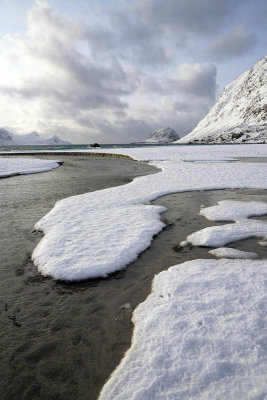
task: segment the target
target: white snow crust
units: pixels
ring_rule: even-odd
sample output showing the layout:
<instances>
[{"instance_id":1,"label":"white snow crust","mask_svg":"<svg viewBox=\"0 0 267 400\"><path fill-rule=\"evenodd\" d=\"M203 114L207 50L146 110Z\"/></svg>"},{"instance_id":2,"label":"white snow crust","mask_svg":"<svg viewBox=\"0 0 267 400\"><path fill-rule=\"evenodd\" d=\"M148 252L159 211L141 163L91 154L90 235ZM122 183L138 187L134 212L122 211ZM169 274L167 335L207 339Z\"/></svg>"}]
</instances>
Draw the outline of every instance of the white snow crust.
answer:
<instances>
[{"instance_id":1,"label":"white snow crust","mask_svg":"<svg viewBox=\"0 0 267 400\"><path fill-rule=\"evenodd\" d=\"M244 219L253 216L259 216L267 214L267 203L263 202L251 201L252 202L238 201L224 200L218 202L218 205L201 209L200 214L204 216L208 219L212 221L236 221L239 219Z\"/></svg>"},{"instance_id":2,"label":"white snow crust","mask_svg":"<svg viewBox=\"0 0 267 400\"><path fill-rule=\"evenodd\" d=\"M158 233L164 225L159 219L159 215L164 209L160 207L152 206L147 203L159 197L170 193L199 190L238 188L252 188L267 189L267 164L227 162L222 164L216 161L228 159L230 161L239 157L267 157L267 145L225 146L220 146L177 146L134 148L125 149L120 148L108 149L101 151L128 155L138 160L148 161L162 170L158 173L137 178L131 183L117 187L98 191L62 200L56 204L55 208L36 224L35 228L43 231L45 235L36 248L32 257L40 272L45 275L64 280L76 280L106 276L108 274L124 267L136 258L139 253L148 247L154 235ZM266 227L263 223L257 230L259 237L265 236ZM194 163L187 160L202 160L202 162ZM240 232L245 226L240 227Z\"/></svg>"},{"instance_id":3,"label":"white snow crust","mask_svg":"<svg viewBox=\"0 0 267 400\"><path fill-rule=\"evenodd\" d=\"M8 158L0 157L0 178L7 177L15 175L30 174L48 171L55 168L59 166L59 162L52 160L35 159L23 158Z\"/></svg>"},{"instance_id":4,"label":"white snow crust","mask_svg":"<svg viewBox=\"0 0 267 400\"><path fill-rule=\"evenodd\" d=\"M263 238L267 238L267 223L263 221L254 220L250 219L237 220L236 223L217 226L213 226L205 228L199 231L193 233L186 238L186 242L191 244L195 246L214 247L221 247L227 244L237 241L253 237Z\"/></svg>"},{"instance_id":5,"label":"white snow crust","mask_svg":"<svg viewBox=\"0 0 267 400\"><path fill-rule=\"evenodd\" d=\"M106 203L96 204L94 196L89 194L75 197L58 202L55 208L45 218L35 225L35 228L47 233L35 250L32 256L34 263L39 266L39 271L45 276L52 276L57 279L72 280L79 280L98 277L105 277L110 273L123 268L130 262L135 260L140 253L150 246L152 237L165 226L160 220L159 215L166 208L141 205L126 206ZM71 218L67 217L71 209ZM109 193L106 193L108 199Z\"/></svg>"},{"instance_id":6,"label":"white snow crust","mask_svg":"<svg viewBox=\"0 0 267 400\"><path fill-rule=\"evenodd\" d=\"M134 330L131 347L100 393L99 400L197 400L262 399L266 398L267 391L266 368L266 306L267 298L265 285L267 261L235 260L194 260L172 267L156 276L153 282L152 292L144 302L137 307L133 314Z\"/></svg>"},{"instance_id":7,"label":"white snow crust","mask_svg":"<svg viewBox=\"0 0 267 400\"><path fill-rule=\"evenodd\" d=\"M231 224L208 227L193 233L186 238L186 240L181 243L182 247L189 243L195 246L220 247L226 244L251 237L257 237L267 239L267 222L250 219L246 219L250 216L263 215L267 213L267 203L253 201L255 202L234 201L224 200L218 202L218 205L201 209L200 214L213 221L235 221L235 224Z\"/></svg>"},{"instance_id":8,"label":"white snow crust","mask_svg":"<svg viewBox=\"0 0 267 400\"><path fill-rule=\"evenodd\" d=\"M258 259L259 257L256 253L252 252L246 252L242 251L232 248L225 247L221 247L213 250L210 250L209 253L215 256L220 258L237 259Z\"/></svg>"}]
</instances>

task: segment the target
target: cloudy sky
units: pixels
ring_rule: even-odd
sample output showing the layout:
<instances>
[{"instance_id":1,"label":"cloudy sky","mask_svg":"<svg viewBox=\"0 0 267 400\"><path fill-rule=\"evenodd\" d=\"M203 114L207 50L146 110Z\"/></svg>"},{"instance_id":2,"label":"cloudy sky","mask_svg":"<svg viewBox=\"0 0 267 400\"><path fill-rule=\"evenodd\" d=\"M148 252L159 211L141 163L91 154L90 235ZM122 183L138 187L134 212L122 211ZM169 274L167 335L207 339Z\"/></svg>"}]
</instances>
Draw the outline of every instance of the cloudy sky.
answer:
<instances>
[{"instance_id":1,"label":"cloudy sky","mask_svg":"<svg viewBox=\"0 0 267 400\"><path fill-rule=\"evenodd\" d=\"M191 131L214 103L226 85L267 53L267 4L265 0L51 0L0 0L0 127L6 127L15 133L27 133L34 130L47 137L56 134L74 143L125 143L144 139L149 133L159 128L170 126L183 136Z\"/></svg>"}]
</instances>

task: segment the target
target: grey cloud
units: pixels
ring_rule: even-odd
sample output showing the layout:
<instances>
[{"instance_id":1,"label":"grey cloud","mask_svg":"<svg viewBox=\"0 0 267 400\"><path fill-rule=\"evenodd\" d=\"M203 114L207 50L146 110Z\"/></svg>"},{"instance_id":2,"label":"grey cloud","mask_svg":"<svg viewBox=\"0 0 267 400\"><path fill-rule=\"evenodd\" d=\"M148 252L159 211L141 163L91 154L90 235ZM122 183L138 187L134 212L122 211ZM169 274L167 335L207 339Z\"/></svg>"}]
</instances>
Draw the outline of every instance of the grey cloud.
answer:
<instances>
[{"instance_id":1,"label":"grey cloud","mask_svg":"<svg viewBox=\"0 0 267 400\"><path fill-rule=\"evenodd\" d=\"M241 0L232 1L228 0L220 1L222 0L164 0L138 0L131 2L124 2L122 8L118 11L110 15L111 28L105 28L97 27L87 30L87 39L89 44L94 50L97 55L102 54L106 52L135 63L143 64L152 66L156 68L168 63L176 56L178 49L184 48L188 45L188 41L192 36L197 37L200 35L209 35L219 31L227 19L242 2Z\"/></svg>"},{"instance_id":2,"label":"grey cloud","mask_svg":"<svg viewBox=\"0 0 267 400\"><path fill-rule=\"evenodd\" d=\"M234 29L224 36L220 36L210 45L209 52L215 59L219 60L223 60L229 58L233 58L238 57L243 54L250 50L256 45L257 41L255 34L251 33L247 33L245 29L242 25L238 25Z\"/></svg>"},{"instance_id":3,"label":"grey cloud","mask_svg":"<svg viewBox=\"0 0 267 400\"><path fill-rule=\"evenodd\" d=\"M211 99L209 100L214 101L215 96L216 84L216 68L214 65L207 63L204 64L184 64L179 68L177 79L172 80L171 87L176 89L176 90L191 94L195 96Z\"/></svg>"},{"instance_id":4,"label":"grey cloud","mask_svg":"<svg viewBox=\"0 0 267 400\"><path fill-rule=\"evenodd\" d=\"M193 63L195 64L183 63L177 70L174 76L162 79L151 78L146 76L141 82L142 91L147 92L156 93L164 95L173 94L182 94L186 96L194 96L210 100L208 101L213 102L215 98L216 87L216 79L217 71L215 65L208 63Z\"/></svg>"},{"instance_id":5,"label":"grey cloud","mask_svg":"<svg viewBox=\"0 0 267 400\"><path fill-rule=\"evenodd\" d=\"M141 20L147 25L153 25L155 30L158 29L168 30L173 29L176 33L183 31L189 33L194 32L198 34L210 34L219 29L225 21L225 19L231 15L236 7L242 3L242 0L237 0L233 2L230 0L221 1L221 0L165 0L166 1L158 0L136 0L134 4L134 10Z\"/></svg>"}]
</instances>

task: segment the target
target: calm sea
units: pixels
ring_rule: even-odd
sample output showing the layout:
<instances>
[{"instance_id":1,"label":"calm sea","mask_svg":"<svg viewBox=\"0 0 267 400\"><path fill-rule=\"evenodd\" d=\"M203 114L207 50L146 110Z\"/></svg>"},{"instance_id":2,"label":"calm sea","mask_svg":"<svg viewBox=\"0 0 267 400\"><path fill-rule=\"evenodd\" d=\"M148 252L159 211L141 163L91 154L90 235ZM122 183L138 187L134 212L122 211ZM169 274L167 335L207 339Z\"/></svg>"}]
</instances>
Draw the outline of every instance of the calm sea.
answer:
<instances>
[{"instance_id":1,"label":"calm sea","mask_svg":"<svg viewBox=\"0 0 267 400\"><path fill-rule=\"evenodd\" d=\"M37 151L44 150L42 151L53 150L82 150L90 148L94 148L87 145L89 144L80 144L78 145L35 145L13 146L0 146L0 152L26 151ZM180 146L183 144L100 144L102 145L96 149L119 148L131 148L153 146L153 147L166 146Z\"/></svg>"}]
</instances>

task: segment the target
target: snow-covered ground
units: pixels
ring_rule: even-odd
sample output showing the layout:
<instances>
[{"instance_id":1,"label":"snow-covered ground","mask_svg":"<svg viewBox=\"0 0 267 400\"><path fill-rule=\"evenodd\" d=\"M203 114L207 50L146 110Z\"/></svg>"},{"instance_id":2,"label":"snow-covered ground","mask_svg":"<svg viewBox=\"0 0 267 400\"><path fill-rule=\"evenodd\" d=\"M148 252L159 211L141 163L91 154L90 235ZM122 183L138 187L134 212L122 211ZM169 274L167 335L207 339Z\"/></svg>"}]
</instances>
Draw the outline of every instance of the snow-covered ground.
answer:
<instances>
[{"instance_id":1,"label":"snow-covered ground","mask_svg":"<svg viewBox=\"0 0 267 400\"><path fill-rule=\"evenodd\" d=\"M123 268L129 263L135 260L139 253L148 247L154 235L158 233L164 225L159 219L159 215L164 209L160 207L152 206L148 203L156 198L169 193L199 190L235 188L252 188L267 189L267 164L228 162L239 157L267 157L267 145L232 145L228 146L196 146L154 147L119 149L105 149L109 152L129 155L138 160L147 160L162 170L159 173L138 178L126 185L84 194L59 201L51 212L36 224L36 229L41 230L46 234L35 250L32 257L40 272L44 275L64 280L76 280L106 276L110 273Z\"/></svg>"},{"instance_id":2,"label":"snow-covered ground","mask_svg":"<svg viewBox=\"0 0 267 400\"><path fill-rule=\"evenodd\" d=\"M217 221L234 221L236 223L217 226L208 227L193 233L188 236L185 241L181 243L181 247L189 243L195 246L220 247L226 244L252 237L262 238L267 240L267 222L253 219L248 219L249 216L253 216L262 215L267 213L267 203L260 202L220 201L217 205L203 209L199 212L201 214L210 220Z\"/></svg>"},{"instance_id":3,"label":"snow-covered ground","mask_svg":"<svg viewBox=\"0 0 267 400\"><path fill-rule=\"evenodd\" d=\"M230 399L264 399L267 394L266 370L267 364L266 339L266 319L267 297L266 289L267 261L251 261L259 257L254 253L243 252L229 248L219 248L210 252L215 256L229 258L238 258L244 260L195 260L174 266L156 276L153 281L152 292L144 302L138 306L133 315L134 329L131 347L102 390L98 400L141 400ZM261 215L267 212L267 203L255 202L221 201L219 205L202 209L200 213L213 220L230 220L238 221L238 217L245 218L251 215Z\"/></svg>"},{"instance_id":4,"label":"snow-covered ground","mask_svg":"<svg viewBox=\"0 0 267 400\"><path fill-rule=\"evenodd\" d=\"M220 258L239 259L258 259L259 257L256 253L252 252L246 252L238 250L233 248L225 247L221 247L209 251L209 253L215 256Z\"/></svg>"},{"instance_id":5,"label":"snow-covered ground","mask_svg":"<svg viewBox=\"0 0 267 400\"><path fill-rule=\"evenodd\" d=\"M172 267L156 276L153 282L152 292L144 302L138 306L133 315L134 329L131 347L102 390L99 400L195 400L265 399L267 395L266 367L267 363L266 350L266 305L267 299L265 283L266 279L266 262L246 260L195 260Z\"/></svg>"},{"instance_id":6,"label":"snow-covered ground","mask_svg":"<svg viewBox=\"0 0 267 400\"><path fill-rule=\"evenodd\" d=\"M267 214L267 203L263 202L254 201L250 202L240 201L223 200L218 202L218 204L214 206L203 208L200 210L200 214L204 216L208 219L212 221L236 221L242 219L246 219L253 216L259 216Z\"/></svg>"},{"instance_id":7,"label":"snow-covered ground","mask_svg":"<svg viewBox=\"0 0 267 400\"><path fill-rule=\"evenodd\" d=\"M30 174L48 171L52 169L56 168L60 165L57 161L49 160L22 158L5 158L0 157L0 178L7 177L15 175Z\"/></svg>"}]
</instances>

